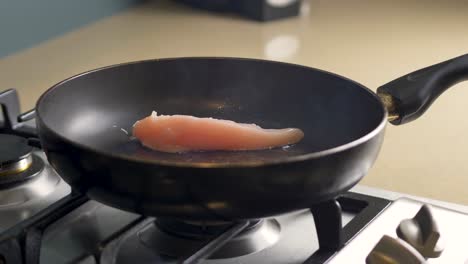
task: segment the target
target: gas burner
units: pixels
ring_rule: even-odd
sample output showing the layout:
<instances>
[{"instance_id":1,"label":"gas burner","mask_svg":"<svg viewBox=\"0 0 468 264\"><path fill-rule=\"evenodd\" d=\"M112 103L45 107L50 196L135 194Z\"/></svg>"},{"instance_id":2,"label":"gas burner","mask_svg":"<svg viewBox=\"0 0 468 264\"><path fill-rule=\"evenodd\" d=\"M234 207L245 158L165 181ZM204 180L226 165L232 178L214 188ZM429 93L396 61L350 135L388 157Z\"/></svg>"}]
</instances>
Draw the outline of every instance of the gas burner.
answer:
<instances>
[{"instance_id":1,"label":"gas burner","mask_svg":"<svg viewBox=\"0 0 468 264\"><path fill-rule=\"evenodd\" d=\"M10 183L23 180L32 176L28 173L22 173L27 171L32 166L33 162L32 152L33 148L27 144L27 140L24 138L18 136L5 134L0 134L0 145L2 146L2 150L0 153L0 184Z\"/></svg>"},{"instance_id":2,"label":"gas burner","mask_svg":"<svg viewBox=\"0 0 468 264\"><path fill-rule=\"evenodd\" d=\"M312 215L306 211L260 220L251 221L244 227L240 227L241 232L230 239L229 233L233 234L242 223L221 224L216 226L211 225L204 229L210 229L209 234L204 239L192 237L199 235L198 231L192 232L198 228L191 223L162 219L157 220L148 219L137 225L105 248L102 254L100 263L131 264L138 258L140 264L153 263L181 263L182 258L187 263L199 263L191 259L196 255L205 254L207 250L211 252L202 263L224 263L228 264L239 263L300 263L318 249L317 238L314 234L314 221ZM306 247L302 246L303 241L296 238L307 237L311 243ZM192 238L187 237L187 229L191 229L190 233ZM167 228L171 228L171 233L167 232ZM182 227L186 231L180 231ZM163 222L164 228L160 227ZM185 237L180 236L182 232ZM284 253L289 251L289 255Z\"/></svg>"},{"instance_id":3,"label":"gas burner","mask_svg":"<svg viewBox=\"0 0 468 264\"><path fill-rule=\"evenodd\" d=\"M223 222L212 223L200 222L192 222L161 218L156 220L154 225L149 227L138 235L142 244L149 248L161 254L173 257L190 255L194 250L203 246L206 242L213 239L235 225L235 223ZM246 228L231 240L213 254L210 258L215 259L221 259L238 257L261 251L272 246L279 240L280 234L280 226L277 220L273 219L260 220L250 221Z\"/></svg>"},{"instance_id":4,"label":"gas burner","mask_svg":"<svg viewBox=\"0 0 468 264\"><path fill-rule=\"evenodd\" d=\"M29 146L26 139L18 136L6 134L0 134L0 143L2 150L0 153L0 208L20 205L28 201L42 197L52 192L60 180L55 174L48 173L44 173L45 169L45 162L40 157L33 153L33 148Z\"/></svg>"}]
</instances>

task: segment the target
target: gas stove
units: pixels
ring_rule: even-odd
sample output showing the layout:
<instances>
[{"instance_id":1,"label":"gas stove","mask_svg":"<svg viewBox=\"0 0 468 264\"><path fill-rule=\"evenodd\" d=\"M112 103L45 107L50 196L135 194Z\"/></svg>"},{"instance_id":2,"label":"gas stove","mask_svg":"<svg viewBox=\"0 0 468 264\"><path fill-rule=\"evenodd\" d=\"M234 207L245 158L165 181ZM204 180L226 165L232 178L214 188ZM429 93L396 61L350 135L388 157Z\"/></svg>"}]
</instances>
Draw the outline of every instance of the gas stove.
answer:
<instances>
[{"instance_id":1,"label":"gas stove","mask_svg":"<svg viewBox=\"0 0 468 264\"><path fill-rule=\"evenodd\" d=\"M433 202L416 199L391 197L356 188L332 201L311 205L311 208L269 218L232 222L201 222L143 216L113 208L89 199L84 195L72 190L49 165L35 134L34 110L20 115L18 98L15 90L8 90L0 94L3 116L0 127L0 263L48 263L106 263L124 264L129 263L216 263L224 264L261 263L468 263L468 253L463 242L468 235L468 215Z\"/></svg>"}]
</instances>

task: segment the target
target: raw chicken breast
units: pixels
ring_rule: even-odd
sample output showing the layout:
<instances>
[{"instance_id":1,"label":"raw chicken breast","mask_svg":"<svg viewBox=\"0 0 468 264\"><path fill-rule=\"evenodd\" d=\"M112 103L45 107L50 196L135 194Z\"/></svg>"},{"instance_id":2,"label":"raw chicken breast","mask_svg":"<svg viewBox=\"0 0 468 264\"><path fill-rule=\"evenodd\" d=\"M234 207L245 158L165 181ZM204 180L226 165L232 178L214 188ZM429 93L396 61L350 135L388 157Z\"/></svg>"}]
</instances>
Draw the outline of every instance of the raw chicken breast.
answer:
<instances>
[{"instance_id":1,"label":"raw chicken breast","mask_svg":"<svg viewBox=\"0 0 468 264\"><path fill-rule=\"evenodd\" d=\"M133 136L137 138L143 145L154 150L173 153L193 151L203 151L226 150L232 151L241 150L253 150L266 149L288 145L296 143L302 139L304 135L301 130L296 128L274 129L265 129L253 124L247 124L237 123L232 121L209 118L201 118L184 115L158 115L154 111L150 116L136 122L133 127Z\"/></svg>"}]
</instances>

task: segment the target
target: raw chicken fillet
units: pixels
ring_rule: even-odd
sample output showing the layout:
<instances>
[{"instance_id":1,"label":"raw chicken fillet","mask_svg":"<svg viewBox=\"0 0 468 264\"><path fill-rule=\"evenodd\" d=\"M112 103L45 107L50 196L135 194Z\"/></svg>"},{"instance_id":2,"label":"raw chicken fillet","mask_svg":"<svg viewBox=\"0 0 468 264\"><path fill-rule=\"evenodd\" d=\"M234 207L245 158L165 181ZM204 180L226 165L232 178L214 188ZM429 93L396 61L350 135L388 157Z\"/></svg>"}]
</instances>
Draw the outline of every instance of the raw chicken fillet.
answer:
<instances>
[{"instance_id":1,"label":"raw chicken fillet","mask_svg":"<svg viewBox=\"0 0 468 264\"><path fill-rule=\"evenodd\" d=\"M274 129L264 129L254 124L247 124L237 123L233 121L209 118L201 118L185 115L158 115L154 112L149 116L136 122L133 127L133 136L137 138L143 145L154 150L165 152L176 153L195 151L203 151L226 150L232 151L243 150L252 150L267 149L294 144L300 141L304 135L302 131L296 128Z\"/></svg>"}]
</instances>

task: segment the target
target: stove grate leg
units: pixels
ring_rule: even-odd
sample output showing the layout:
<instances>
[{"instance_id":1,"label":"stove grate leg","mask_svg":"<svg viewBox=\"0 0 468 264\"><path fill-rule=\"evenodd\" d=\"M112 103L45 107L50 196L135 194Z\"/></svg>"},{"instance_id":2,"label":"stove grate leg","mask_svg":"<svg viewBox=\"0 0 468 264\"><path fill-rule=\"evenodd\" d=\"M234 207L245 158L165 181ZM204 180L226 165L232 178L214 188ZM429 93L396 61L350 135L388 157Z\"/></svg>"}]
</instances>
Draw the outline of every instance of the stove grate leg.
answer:
<instances>
[{"instance_id":1,"label":"stove grate leg","mask_svg":"<svg viewBox=\"0 0 468 264\"><path fill-rule=\"evenodd\" d=\"M323 202L313 206L310 209L314 218L316 228L316 232L318 237L319 245L321 251L335 251L343 247L342 223L341 212L342 212L340 204L335 200L328 200L330 201Z\"/></svg>"}]
</instances>

